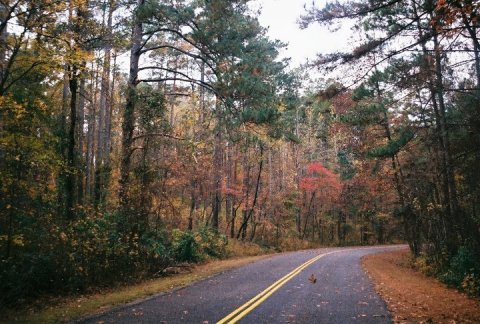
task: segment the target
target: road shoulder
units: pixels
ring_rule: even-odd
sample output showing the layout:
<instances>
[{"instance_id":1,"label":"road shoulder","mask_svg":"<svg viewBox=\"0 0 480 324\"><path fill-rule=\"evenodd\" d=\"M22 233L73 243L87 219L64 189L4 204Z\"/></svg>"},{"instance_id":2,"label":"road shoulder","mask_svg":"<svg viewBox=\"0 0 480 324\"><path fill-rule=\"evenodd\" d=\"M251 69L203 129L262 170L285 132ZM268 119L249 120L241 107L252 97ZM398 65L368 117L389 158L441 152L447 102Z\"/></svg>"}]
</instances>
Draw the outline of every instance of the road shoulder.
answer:
<instances>
[{"instance_id":1,"label":"road shoulder","mask_svg":"<svg viewBox=\"0 0 480 324\"><path fill-rule=\"evenodd\" d=\"M469 298L464 294L449 288L433 278L428 277L419 272L415 271L408 266L409 250L399 251L375 254L362 258L362 265L374 283L376 291L380 294L387 304L395 323L454 323L458 322L467 323L480 323L480 301Z\"/></svg>"}]
</instances>

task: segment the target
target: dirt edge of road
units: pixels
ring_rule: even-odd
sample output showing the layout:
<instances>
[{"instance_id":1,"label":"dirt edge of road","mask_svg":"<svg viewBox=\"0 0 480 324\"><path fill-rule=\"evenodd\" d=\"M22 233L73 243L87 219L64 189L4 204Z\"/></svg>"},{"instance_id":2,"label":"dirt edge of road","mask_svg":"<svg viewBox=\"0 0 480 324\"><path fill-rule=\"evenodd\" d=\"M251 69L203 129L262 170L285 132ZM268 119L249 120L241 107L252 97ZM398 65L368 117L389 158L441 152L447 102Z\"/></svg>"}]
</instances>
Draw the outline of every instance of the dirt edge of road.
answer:
<instances>
[{"instance_id":1,"label":"dirt edge of road","mask_svg":"<svg viewBox=\"0 0 480 324\"><path fill-rule=\"evenodd\" d=\"M369 255L362 258L362 265L374 283L376 290L386 302L389 310L392 314L394 323L480 323L480 301L472 299L454 289L449 288L437 280L412 269L409 265L410 254L408 250L398 251Z\"/></svg>"}]
</instances>

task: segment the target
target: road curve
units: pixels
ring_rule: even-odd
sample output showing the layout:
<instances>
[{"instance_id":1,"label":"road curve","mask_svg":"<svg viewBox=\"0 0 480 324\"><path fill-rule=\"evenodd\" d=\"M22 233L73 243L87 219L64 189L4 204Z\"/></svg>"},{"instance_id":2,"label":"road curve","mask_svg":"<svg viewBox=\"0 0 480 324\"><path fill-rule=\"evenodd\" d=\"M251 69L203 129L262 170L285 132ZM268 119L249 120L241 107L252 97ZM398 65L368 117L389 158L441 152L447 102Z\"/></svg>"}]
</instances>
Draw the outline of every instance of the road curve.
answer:
<instances>
[{"instance_id":1,"label":"road curve","mask_svg":"<svg viewBox=\"0 0 480 324\"><path fill-rule=\"evenodd\" d=\"M395 250L406 246L381 246L383 247L339 248L320 249L280 254L237 269L231 270L172 292L158 295L142 301L116 308L100 315L84 318L76 323L215 323L219 322L262 323L390 323L391 319L384 302L375 292L367 276L361 267L360 260L362 256L378 252Z\"/></svg>"}]
</instances>

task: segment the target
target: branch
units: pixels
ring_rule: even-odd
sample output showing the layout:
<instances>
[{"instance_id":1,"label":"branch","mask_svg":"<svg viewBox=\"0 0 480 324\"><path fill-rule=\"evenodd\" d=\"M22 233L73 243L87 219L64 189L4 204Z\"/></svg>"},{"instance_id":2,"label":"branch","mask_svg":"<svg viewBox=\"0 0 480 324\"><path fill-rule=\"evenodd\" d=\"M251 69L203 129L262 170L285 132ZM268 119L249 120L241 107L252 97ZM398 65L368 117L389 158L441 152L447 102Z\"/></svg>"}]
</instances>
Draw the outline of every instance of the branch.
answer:
<instances>
[{"instance_id":1,"label":"branch","mask_svg":"<svg viewBox=\"0 0 480 324\"><path fill-rule=\"evenodd\" d=\"M19 5L20 1L17 1L16 3L12 5L6 14L3 20L3 21L0 22L0 34L2 33L7 26L8 21L12 18L13 13L18 5ZM1 5L7 7L7 4L2 1Z\"/></svg>"},{"instance_id":2,"label":"branch","mask_svg":"<svg viewBox=\"0 0 480 324\"><path fill-rule=\"evenodd\" d=\"M393 5L402 1L403 0L392 0L388 2L372 8L371 7L357 12L350 13L346 13L342 10L344 14L336 15L332 14L331 12L327 12L325 9L321 10L316 9L310 9L310 13L305 16L302 16L300 22L302 23L301 28L307 28L313 21L308 21L308 17L312 17L314 22L323 23L327 23L334 20L353 18L375 12L376 11ZM319 14L324 13L324 18L322 19ZM350 2L348 5L352 5ZM342 8L346 8L343 6L342 4Z\"/></svg>"},{"instance_id":3,"label":"branch","mask_svg":"<svg viewBox=\"0 0 480 324\"><path fill-rule=\"evenodd\" d=\"M201 61L204 62L216 75L216 71L215 69L209 61L205 58L199 55L191 53L172 45L168 44L164 44L162 45L154 46L149 48L145 48L140 51L140 55L150 51L160 49L167 48L172 49L190 57Z\"/></svg>"},{"instance_id":4,"label":"branch","mask_svg":"<svg viewBox=\"0 0 480 324\"><path fill-rule=\"evenodd\" d=\"M186 140L185 138L181 138L174 135L162 133L146 133L148 134L144 134L138 135L132 138L132 141L136 141L135 140L147 137L164 137L179 140L185 141Z\"/></svg>"},{"instance_id":5,"label":"branch","mask_svg":"<svg viewBox=\"0 0 480 324\"><path fill-rule=\"evenodd\" d=\"M212 86L207 83L200 80L193 79L189 78L182 78L174 77L176 78L168 77L164 77L166 78L152 79L141 79L137 81L138 83L142 82L149 83L157 82L174 81L180 81L192 83L199 85L212 92L217 95L219 95L218 91L212 87Z\"/></svg>"},{"instance_id":6,"label":"branch","mask_svg":"<svg viewBox=\"0 0 480 324\"><path fill-rule=\"evenodd\" d=\"M7 84L3 87L1 88L1 92L4 93L14 84L18 81L22 79L24 77L35 68L40 65L45 64L47 64L47 62L45 62L39 61L41 62L36 62L32 63L30 67L28 68L22 73L17 77L13 79Z\"/></svg>"},{"instance_id":7,"label":"branch","mask_svg":"<svg viewBox=\"0 0 480 324\"><path fill-rule=\"evenodd\" d=\"M155 30L144 33L144 35L149 35L149 36L142 45L141 48L145 48L144 47L154 34L154 33L161 32L169 32L178 36L186 42L191 45L198 50L209 59L214 60L214 57L208 53L204 51L204 49L199 47L198 45L188 38L183 34L177 30L169 28L158 28L160 29L155 29Z\"/></svg>"}]
</instances>

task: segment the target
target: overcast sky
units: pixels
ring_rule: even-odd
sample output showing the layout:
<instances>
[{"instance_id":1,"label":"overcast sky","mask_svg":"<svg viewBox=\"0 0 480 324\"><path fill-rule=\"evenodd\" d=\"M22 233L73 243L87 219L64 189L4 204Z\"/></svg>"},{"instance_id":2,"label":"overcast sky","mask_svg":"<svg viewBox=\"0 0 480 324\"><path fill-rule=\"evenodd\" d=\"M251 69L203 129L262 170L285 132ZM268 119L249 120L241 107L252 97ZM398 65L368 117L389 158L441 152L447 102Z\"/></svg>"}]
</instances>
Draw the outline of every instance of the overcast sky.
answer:
<instances>
[{"instance_id":1,"label":"overcast sky","mask_svg":"<svg viewBox=\"0 0 480 324\"><path fill-rule=\"evenodd\" d=\"M301 30L298 26L296 22L301 15L305 13L304 4L312 5L313 0L256 0L257 6L261 6L262 12L259 18L261 24L266 27L269 27L269 34L271 38L280 40L289 44L287 50L280 54L284 57L292 57L292 66L297 66L302 63L308 58L314 58L317 53L329 53L333 51L346 48L349 40L347 27L335 33L331 32L326 28L322 28L314 24L305 30ZM316 0L316 7L324 4L327 0Z\"/></svg>"}]
</instances>

